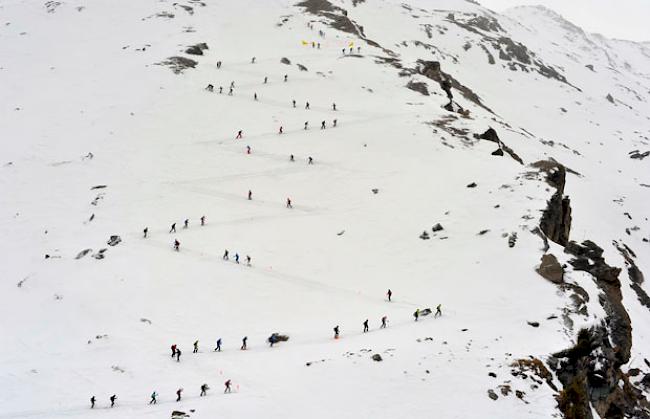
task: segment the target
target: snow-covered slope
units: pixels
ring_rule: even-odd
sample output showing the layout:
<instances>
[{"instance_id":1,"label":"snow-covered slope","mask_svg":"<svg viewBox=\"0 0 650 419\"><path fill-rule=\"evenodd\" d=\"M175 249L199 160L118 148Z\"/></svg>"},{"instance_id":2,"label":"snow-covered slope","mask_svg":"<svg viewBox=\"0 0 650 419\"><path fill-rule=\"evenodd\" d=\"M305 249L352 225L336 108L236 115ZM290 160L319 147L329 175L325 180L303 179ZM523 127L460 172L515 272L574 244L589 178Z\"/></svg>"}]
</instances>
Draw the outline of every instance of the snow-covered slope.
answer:
<instances>
[{"instance_id":1,"label":"snow-covered slope","mask_svg":"<svg viewBox=\"0 0 650 419\"><path fill-rule=\"evenodd\" d=\"M0 418L168 417L176 409L196 418L237 417L389 418L554 417L573 411L596 417L648 417L647 394L650 302L642 272L650 272L648 219L650 184L650 49L647 45L589 35L545 8L523 7L498 15L470 1L322 0L227 1L79 0L38 2L10 0L0 3L0 131L3 149L0 165L0 279L0 328L5 354L0 362ZM413 318L415 310L439 306L443 316ZM557 354L575 344L580 328L592 328L573 352ZM271 348L265 339L275 331L290 337ZM169 357L172 343L183 351L179 362ZM223 382L233 381L233 394L223 394ZM147 404L152 391L160 393L157 406ZM211 385L207 397L198 397L203 382ZM223 352L213 352L218 337L223 339ZM388 328L379 329L381 316L388 316ZM106 244L114 234L122 240L115 246ZM111 394L118 395L114 409L108 408ZM98 398L94 412L88 407L92 395ZM184 388L182 401L174 402L178 388ZM335 341L332 329L338 325L342 336ZM250 349L238 350L245 335ZM536 272L544 255L544 275ZM186 53L194 45L203 55Z\"/></svg>"}]
</instances>

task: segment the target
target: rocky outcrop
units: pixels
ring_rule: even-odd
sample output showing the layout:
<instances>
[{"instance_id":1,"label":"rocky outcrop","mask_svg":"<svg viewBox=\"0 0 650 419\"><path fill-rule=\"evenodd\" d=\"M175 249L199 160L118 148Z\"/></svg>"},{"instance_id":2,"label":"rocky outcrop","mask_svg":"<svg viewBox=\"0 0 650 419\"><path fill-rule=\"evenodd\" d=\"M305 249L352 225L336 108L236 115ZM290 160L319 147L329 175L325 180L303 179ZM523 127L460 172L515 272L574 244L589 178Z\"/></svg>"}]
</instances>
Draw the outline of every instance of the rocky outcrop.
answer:
<instances>
[{"instance_id":1,"label":"rocky outcrop","mask_svg":"<svg viewBox=\"0 0 650 419\"><path fill-rule=\"evenodd\" d=\"M200 44L193 45L188 47L185 51L185 53L192 55L203 55L203 51L208 49L208 45L205 43L198 43Z\"/></svg>"},{"instance_id":2,"label":"rocky outcrop","mask_svg":"<svg viewBox=\"0 0 650 419\"><path fill-rule=\"evenodd\" d=\"M450 103L453 99L452 88L458 90L464 98L474 103L491 113L493 113L493 111L482 103L480 97L469 88L458 81L450 75L442 71L441 68L440 62L436 61L430 61L418 60L417 72L426 77L437 82L450 100Z\"/></svg>"},{"instance_id":3,"label":"rocky outcrop","mask_svg":"<svg viewBox=\"0 0 650 419\"><path fill-rule=\"evenodd\" d=\"M598 298L606 314L606 323L610 333L616 355L617 367L629 361L632 344L631 323L630 318L622 302L621 283L619 279L621 268L609 266L603 257L603 249L591 241L587 240L580 244L570 241L565 248L565 252L574 256L569 262L576 271L583 271L592 275L596 284L602 293Z\"/></svg>"},{"instance_id":4,"label":"rocky outcrop","mask_svg":"<svg viewBox=\"0 0 650 419\"><path fill-rule=\"evenodd\" d=\"M642 392L630 382L629 376L620 370L619 353L610 343L607 326L601 325L588 329L584 329L579 332L576 344L572 347L555 354L547 361L564 387L557 396L558 407L566 419L593 419L591 406L601 418L632 418L646 419L650 418L650 405Z\"/></svg>"},{"instance_id":5,"label":"rocky outcrop","mask_svg":"<svg viewBox=\"0 0 650 419\"><path fill-rule=\"evenodd\" d=\"M488 128L484 133L480 134L474 134L474 138L481 139L497 143L499 145L499 149L491 153L493 155L501 155L505 152L512 158L519 163L523 165L524 163L523 161L517 153L501 141L496 131L492 128Z\"/></svg>"},{"instance_id":6,"label":"rocky outcrop","mask_svg":"<svg viewBox=\"0 0 650 419\"><path fill-rule=\"evenodd\" d=\"M650 297L642 287L644 280L644 274L638 267L635 262L636 254L625 244L621 245L615 241L614 244L625 260L629 279L632 283L630 286L635 292L640 303L650 310Z\"/></svg>"},{"instance_id":7,"label":"rocky outcrop","mask_svg":"<svg viewBox=\"0 0 650 419\"><path fill-rule=\"evenodd\" d=\"M563 246L566 246L569 240L571 225L571 213L570 198L564 195L564 190L566 179L566 168L562 165L553 161L534 162L533 166L545 171L547 175L546 179L548 183L556 189L556 191L547 203L547 207L544 211L540 221L540 228L549 239L554 242Z\"/></svg>"}]
</instances>

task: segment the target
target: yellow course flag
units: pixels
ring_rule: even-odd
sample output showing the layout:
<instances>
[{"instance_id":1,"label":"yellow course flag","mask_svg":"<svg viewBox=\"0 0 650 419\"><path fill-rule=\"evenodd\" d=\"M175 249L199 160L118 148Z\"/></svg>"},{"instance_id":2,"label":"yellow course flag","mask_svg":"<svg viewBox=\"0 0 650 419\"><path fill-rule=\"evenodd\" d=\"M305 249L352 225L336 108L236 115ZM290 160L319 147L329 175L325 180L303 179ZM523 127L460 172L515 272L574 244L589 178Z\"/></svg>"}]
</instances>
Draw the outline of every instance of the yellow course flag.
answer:
<instances>
[{"instance_id":1,"label":"yellow course flag","mask_svg":"<svg viewBox=\"0 0 650 419\"><path fill-rule=\"evenodd\" d=\"M303 40L302 43L303 47L304 46L308 45L308 42Z\"/></svg>"},{"instance_id":2,"label":"yellow course flag","mask_svg":"<svg viewBox=\"0 0 650 419\"><path fill-rule=\"evenodd\" d=\"M349 47L353 47L354 46L354 42L352 40L349 44Z\"/></svg>"}]
</instances>

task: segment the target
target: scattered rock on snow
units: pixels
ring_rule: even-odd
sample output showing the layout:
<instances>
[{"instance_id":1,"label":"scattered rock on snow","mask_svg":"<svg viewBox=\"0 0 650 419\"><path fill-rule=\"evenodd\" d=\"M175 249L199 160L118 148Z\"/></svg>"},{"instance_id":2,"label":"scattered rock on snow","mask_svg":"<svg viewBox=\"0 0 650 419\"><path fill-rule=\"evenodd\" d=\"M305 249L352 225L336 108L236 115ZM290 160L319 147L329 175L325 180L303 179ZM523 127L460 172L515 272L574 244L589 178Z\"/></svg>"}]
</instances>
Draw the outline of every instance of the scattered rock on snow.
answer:
<instances>
[{"instance_id":1,"label":"scattered rock on snow","mask_svg":"<svg viewBox=\"0 0 650 419\"><path fill-rule=\"evenodd\" d=\"M107 187L107 185L96 185L90 188L92 190L100 189L103 189Z\"/></svg>"},{"instance_id":2,"label":"scattered rock on snow","mask_svg":"<svg viewBox=\"0 0 650 419\"><path fill-rule=\"evenodd\" d=\"M540 324L538 323L540 322L533 322L527 321L527 324L535 328L538 328Z\"/></svg>"},{"instance_id":3,"label":"scattered rock on snow","mask_svg":"<svg viewBox=\"0 0 650 419\"><path fill-rule=\"evenodd\" d=\"M82 258L92 251L92 249L88 248L89 249L85 249L78 253L75 259L80 259Z\"/></svg>"},{"instance_id":4,"label":"scattered rock on snow","mask_svg":"<svg viewBox=\"0 0 650 419\"><path fill-rule=\"evenodd\" d=\"M560 284L563 283L564 269L558 261L554 255L549 253L542 256L540 265L536 270L541 276L550 281L556 284Z\"/></svg>"},{"instance_id":5,"label":"scattered rock on snow","mask_svg":"<svg viewBox=\"0 0 650 419\"><path fill-rule=\"evenodd\" d=\"M467 188L474 188L478 185L474 182L473 182L469 184L468 183Z\"/></svg>"},{"instance_id":6,"label":"scattered rock on snow","mask_svg":"<svg viewBox=\"0 0 650 419\"><path fill-rule=\"evenodd\" d=\"M304 71L306 72L308 71L307 67L304 66L304 65L297 63L299 64L296 64L300 71Z\"/></svg>"},{"instance_id":7,"label":"scattered rock on snow","mask_svg":"<svg viewBox=\"0 0 650 419\"><path fill-rule=\"evenodd\" d=\"M498 148L498 149L492 152L491 155L496 156L503 156L504 154L503 150L500 148Z\"/></svg>"},{"instance_id":8,"label":"scattered rock on snow","mask_svg":"<svg viewBox=\"0 0 650 419\"><path fill-rule=\"evenodd\" d=\"M487 393L488 393L488 395L492 400L496 400L498 399L498 395L491 389L489 389Z\"/></svg>"},{"instance_id":9,"label":"scattered rock on snow","mask_svg":"<svg viewBox=\"0 0 650 419\"><path fill-rule=\"evenodd\" d=\"M281 63L288 65L291 65L291 61L287 58L286 57L282 57L281 59Z\"/></svg>"},{"instance_id":10,"label":"scattered rock on snow","mask_svg":"<svg viewBox=\"0 0 650 419\"><path fill-rule=\"evenodd\" d=\"M425 240L429 240L430 238L430 237L427 231L424 231L419 237L420 239Z\"/></svg>"},{"instance_id":11,"label":"scattered rock on snow","mask_svg":"<svg viewBox=\"0 0 650 419\"><path fill-rule=\"evenodd\" d=\"M437 223L432 227L432 231L435 232L441 231L443 230L443 226L439 223Z\"/></svg>"},{"instance_id":12,"label":"scattered rock on snow","mask_svg":"<svg viewBox=\"0 0 650 419\"><path fill-rule=\"evenodd\" d=\"M374 188L371 190L374 194L378 194L379 190L380 189Z\"/></svg>"},{"instance_id":13,"label":"scattered rock on snow","mask_svg":"<svg viewBox=\"0 0 650 419\"><path fill-rule=\"evenodd\" d=\"M121 240L120 236L115 235L111 235L109 239L107 243L107 244L111 246L115 246L121 242Z\"/></svg>"},{"instance_id":14,"label":"scattered rock on snow","mask_svg":"<svg viewBox=\"0 0 650 419\"><path fill-rule=\"evenodd\" d=\"M208 45L205 43L200 43L188 47L185 51L185 53L193 55L203 55L203 51L208 49Z\"/></svg>"},{"instance_id":15,"label":"scattered rock on snow","mask_svg":"<svg viewBox=\"0 0 650 419\"><path fill-rule=\"evenodd\" d=\"M372 360L377 361L375 362L379 362L383 361L383 360L380 354L375 354L373 355L372 356Z\"/></svg>"},{"instance_id":16,"label":"scattered rock on snow","mask_svg":"<svg viewBox=\"0 0 650 419\"><path fill-rule=\"evenodd\" d=\"M171 415L171 419L183 419L188 418L191 416L182 411L173 411Z\"/></svg>"},{"instance_id":17,"label":"scattered rock on snow","mask_svg":"<svg viewBox=\"0 0 650 419\"><path fill-rule=\"evenodd\" d=\"M515 246L517 239L517 234L518 233L514 232L509 235L508 242L509 247L512 248Z\"/></svg>"}]
</instances>

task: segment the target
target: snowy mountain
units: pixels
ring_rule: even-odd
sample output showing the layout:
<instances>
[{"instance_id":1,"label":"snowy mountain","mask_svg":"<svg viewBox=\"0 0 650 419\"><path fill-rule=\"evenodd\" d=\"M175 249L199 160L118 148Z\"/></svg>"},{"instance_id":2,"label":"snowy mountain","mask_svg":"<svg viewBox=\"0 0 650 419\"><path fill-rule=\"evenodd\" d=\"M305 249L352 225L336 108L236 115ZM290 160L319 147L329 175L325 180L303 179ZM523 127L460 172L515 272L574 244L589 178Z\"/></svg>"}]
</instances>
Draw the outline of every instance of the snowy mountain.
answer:
<instances>
[{"instance_id":1,"label":"snowy mountain","mask_svg":"<svg viewBox=\"0 0 650 419\"><path fill-rule=\"evenodd\" d=\"M47 1L7 0L0 3L0 128L3 144L0 166L1 285L0 328L6 354L0 362L0 418L184 417L441 418L650 418L650 299L643 272L649 272L650 45L591 35L544 7L518 7L499 15L470 0L325 0ZM270 334L288 335L288 340L269 345ZM170 356L173 343L183 352L179 360ZM203 383L210 385L206 397L198 394ZM148 404L153 391L159 394L156 405ZM233 392L223 394L228 379Z\"/></svg>"}]
</instances>

